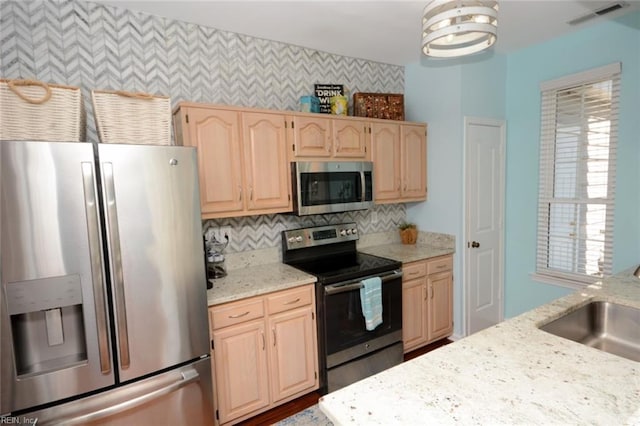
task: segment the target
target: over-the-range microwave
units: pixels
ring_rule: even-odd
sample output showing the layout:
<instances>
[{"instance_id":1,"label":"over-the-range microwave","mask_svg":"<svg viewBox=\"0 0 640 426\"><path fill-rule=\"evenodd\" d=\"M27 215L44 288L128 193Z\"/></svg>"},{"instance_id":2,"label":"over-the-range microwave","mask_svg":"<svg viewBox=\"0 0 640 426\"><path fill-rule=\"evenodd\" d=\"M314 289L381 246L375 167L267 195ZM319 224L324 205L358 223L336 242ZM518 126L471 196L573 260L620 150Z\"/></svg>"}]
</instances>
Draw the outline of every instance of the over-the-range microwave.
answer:
<instances>
[{"instance_id":1,"label":"over-the-range microwave","mask_svg":"<svg viewBox=\"0 0 640 426\"><path fill-rule=\"evenodd\" d=\"M305 215L331 213L367 209L373 206L373 162L358 161L356 162L291 162L292 171L293 199L294 213L300 216Z\"/></svg>"}]
</instances>

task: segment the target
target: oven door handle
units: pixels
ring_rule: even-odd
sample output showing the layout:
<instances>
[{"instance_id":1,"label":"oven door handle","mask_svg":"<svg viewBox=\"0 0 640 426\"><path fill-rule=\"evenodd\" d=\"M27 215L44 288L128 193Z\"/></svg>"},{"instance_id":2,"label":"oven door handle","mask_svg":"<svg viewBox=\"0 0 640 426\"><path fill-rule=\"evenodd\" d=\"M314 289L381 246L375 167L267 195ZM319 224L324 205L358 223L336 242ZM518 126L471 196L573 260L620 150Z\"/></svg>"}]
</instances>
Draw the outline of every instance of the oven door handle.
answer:
<instances>
[{"instance_id":1,"label":"oven door handle","mask_svg":"<svg viewBox=\"0 0 640 426\"><path fill-rule=\"evenodd\" d=\"M363 287L362 280L353 281L324 286L325 295L332 295L359 289ZM380 276L381 280L383 283L390 280L400 278L404 275L402 271L393 271L395 272L386 275Z\"/></svg>"}]
</instances>

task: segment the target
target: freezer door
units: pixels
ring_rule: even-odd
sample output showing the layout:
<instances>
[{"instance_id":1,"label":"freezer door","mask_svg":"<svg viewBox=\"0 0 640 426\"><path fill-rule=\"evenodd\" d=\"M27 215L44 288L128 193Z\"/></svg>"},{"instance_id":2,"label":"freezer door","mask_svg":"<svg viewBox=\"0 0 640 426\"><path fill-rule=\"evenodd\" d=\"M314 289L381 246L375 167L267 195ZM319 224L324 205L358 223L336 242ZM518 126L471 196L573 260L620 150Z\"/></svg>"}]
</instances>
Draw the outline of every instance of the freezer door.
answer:
<instances>
[{"instance_id":1,"label":"freezer door","mask_svg":"<svg viewBox=\"0 0 640 426\"><path fill-rule=\"evenodd\" d=\"M195 148L167 146L115 145L100 144L98 148L106 222L106 232L112 291L114 301L117 356L120 381L126 381L197 358L209 352L205 267L202 238L196 153Z\"/></svg>"},{"instance_id":2,"label":"freezer door","mask_svg":"<svg viewBox=\"0 0 640 426\"><path fill-rule=\"evenodd\" d=\"M214 421L210 358L206 357L194 363L156 376L89 397L47 409L22 415L16 417L14 423L43 425L121 426L125 425L146 426L169 425L186 425L213 426Z\"/></svg>"},{"instance_id":3,"label":"freezer door","mask_svg":"<svg viewBox=\"0 0 640 426\"><path fill-rule=\"evenodd\" d=\"M85 143L2 141L0 145L0 263L0 415L69 397L114 384L115 380L110 347L98 212L95 162L92 144Z\"/></svg>"}]
</instances>

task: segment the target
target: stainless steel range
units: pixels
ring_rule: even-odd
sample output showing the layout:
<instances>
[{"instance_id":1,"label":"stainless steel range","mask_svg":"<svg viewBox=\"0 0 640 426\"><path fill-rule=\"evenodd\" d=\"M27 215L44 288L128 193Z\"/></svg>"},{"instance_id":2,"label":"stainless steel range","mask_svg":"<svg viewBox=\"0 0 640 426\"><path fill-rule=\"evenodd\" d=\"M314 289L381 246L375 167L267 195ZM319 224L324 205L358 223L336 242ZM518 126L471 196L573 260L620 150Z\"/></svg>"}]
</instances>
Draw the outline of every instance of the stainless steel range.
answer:
<instances>
[{"instance_id":1,"label":"stainless steel range","mask_svg":"<svg viewBox=\"0 0 640 426\"><path fill-rule=\"evenodd\" d=\"M330 392L403 362L402 333L402 276L401 263L393 260L358 252L356 248L358 233L356 223L321 226L285 231L282 234L283 262L317 276L316 292L319 360L320 366L320 392ZM371 331L367 331L361 304L360 290L363 286L362 280L372 277L380 277L382 282L382 323Z\"/></svg>"}]
</instances>

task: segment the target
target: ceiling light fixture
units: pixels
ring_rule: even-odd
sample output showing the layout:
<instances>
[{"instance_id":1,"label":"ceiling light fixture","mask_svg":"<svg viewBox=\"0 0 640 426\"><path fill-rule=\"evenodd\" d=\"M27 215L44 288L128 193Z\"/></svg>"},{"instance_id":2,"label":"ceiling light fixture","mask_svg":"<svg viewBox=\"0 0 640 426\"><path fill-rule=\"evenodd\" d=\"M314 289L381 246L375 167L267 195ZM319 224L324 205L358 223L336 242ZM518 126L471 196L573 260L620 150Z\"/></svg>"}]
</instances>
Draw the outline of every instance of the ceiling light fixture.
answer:
<instances>
[{"instance_id":1,"label":"ceiling light fixture","mask_svg":"<svg viewBox=\"0 0 640 426\"><path fill-rule=\"evenodd\" d=\"M481 51L493 45L497 39L497 24L498 2L481 0L432 0L424 7L422 49L424 54L431 57L449 58L463 56Z\"/></svg>"}]
</instances>

